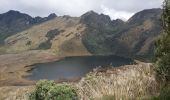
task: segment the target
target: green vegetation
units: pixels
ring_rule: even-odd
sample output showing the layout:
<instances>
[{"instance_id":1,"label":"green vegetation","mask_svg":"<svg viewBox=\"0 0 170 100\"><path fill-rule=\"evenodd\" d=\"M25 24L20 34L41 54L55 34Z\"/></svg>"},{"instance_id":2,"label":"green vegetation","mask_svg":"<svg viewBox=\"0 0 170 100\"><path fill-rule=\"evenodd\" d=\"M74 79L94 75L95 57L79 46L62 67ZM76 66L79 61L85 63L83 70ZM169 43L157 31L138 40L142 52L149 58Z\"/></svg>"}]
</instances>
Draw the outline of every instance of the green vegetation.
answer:
<instances>
[{"instance_id":1,"label":"green vegetation","mask_svg":"<svg viewBox=\"0 0 170 100\"><path fill-rule=\"evenodd\" d=\"M48 40L44 42L39 45L38 49L46 49L44 50L49 49L50 49L52 44L51 41L55 36L61 34L59 33L63 31L59 31L58 29L53 29L55 30L51 30L47 32L46 36L48 39Z\"/></svg>"},{"instance_id":2,"label":"green vegetation","mask_svg":"<svg viewBox=\"0 0 170 100\"><path fill-rule=\"evenodd\" d=\"M155 63L155 68L159 76L165 80L163 81L170 81L170 0L165 0L164 3L163 10L162 19L161 17L162 21L164 32L163 36L156 42L155 57L154 61Z\"/></svg>"},{"instance_id":3,"label":"green vegetation","mask_svg":"<svg viewBox=\"0 0 170 100\"><path fill-rule=\"evenodd\" d=\"M46 37L50 40L54 38L55 36L61 34L59 33L63 31L59 31L58 29L55 29L53 30L48 31Z\"/></svg>"},{"instance_id":4,"label":"green vegetation","mask_svg":"<svg viewBox=\"0 0 170 100\"><path fill-rule=\"evenodd\" d=\"M64 84L56 84L52 81L42 80L43 81L39 81L36 85L36 89L30 94L29 99L30 100L77 100L78 98L76 91L74 88L68 85Z\"/></svg>"},{"instance_id":5,"label":"green vegetation","mask_svg":"<svg viewBox=\"0 0 170 100\"><path fill-rule=\"evenodd\" d=\"M148 10L144 10L135 14L135 15L130 18L127 22L123 22L123 21L118 19L116 20L112 20L112 21L106 16L101 14L101 15L97 14L94 12L88 12L87 14L83 15L81 19L84 21L81 21L87 25L87 29L86 30L84 35L83 33L83 43L89 52L93 54L100 55L119 55L129 57L139 58L139 57L144 59L141 59L145 61L147 60L151 61L151 57L152 59L154 54L153 52L154 48L155 37L158 37L162 30L160 23L160 17L162 10L160 9L150 9Z\"/></svg>"},{"instance_id":6,"label":"green vegetation","mask_svg":"<svg viewBox=\"0 0 170 100\"><path fill-rule=\"evenodd\" d=\"M112 52L111 46L112 44L111 37L113 37L116 33L115 34L115 29L113 28L108 27L110 28L103 27L105 28L94 29L90 29L87 31L90 31L86 33L83 38L83 43L88 50L90 52L94 54L111 54Z\"/></svg>"},{"instance_id":7,"label":"green vegetation","mask_svg":"<svg viewBox=\"0 0 170 100\"><path fill-rule=\"evenodd\" d=\"M0 29L0 47L2 45L3 47L4 43L4 40L9 37L16 34L17 33L29 28L30 26L23 25L21 26L17 24L18 25L13 25L12 27L8 27L8 29L5 25L4 28L5 27L4 29ZM5 24L6 23L3 24L4 26ZM2 26L1 25L1 27L2 27Z\"/></svg>"},{"instance_id":8,"label":"green vegetation","mask_svg":"<svg viewBox=\"0 0 170 100\"><path fill-rule=\"evenodd\" d=\"M152 97L148 100L170 100L170 86L167 85L166 88L163 88L159 96L153 97Z\"/></svg>"},{"instance_id":9,"label":"green vegetation","mask_svg":"<svg viewBox=\"0 0 170 100\"><path fill-rule=\"evenodd\" d=\"M163 7L163 11L161 19L162 19L162 23L164 31L164 33L162 37L156 42L155 57L154 61L155 63L155 69L157 73L158 79L160 80L158 80L161 84L161 91L159 96L152 99L150 100L170 100L170 84L169 86L170 78L170 0L165 0L164 3Z\"/></svg>"}]
</instances>

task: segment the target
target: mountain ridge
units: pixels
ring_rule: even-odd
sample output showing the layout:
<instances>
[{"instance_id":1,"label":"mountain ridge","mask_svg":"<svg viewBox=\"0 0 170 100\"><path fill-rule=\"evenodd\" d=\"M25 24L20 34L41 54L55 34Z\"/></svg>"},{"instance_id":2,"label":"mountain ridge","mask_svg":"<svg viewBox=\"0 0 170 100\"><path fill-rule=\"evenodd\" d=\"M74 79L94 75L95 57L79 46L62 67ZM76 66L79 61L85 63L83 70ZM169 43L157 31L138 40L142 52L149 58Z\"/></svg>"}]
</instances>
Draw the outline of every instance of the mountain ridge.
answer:
<instances>
[{"instance_id":1,"label":"mountain ridge","mask_svg":"<svg viewBox=\"0 0 170 100\"><path fill-rule=\"evenodd\" d=\"M112 20L112 23L108 26L104 27L106 26L99 27L102 25L108 25L107 21L104 21L104 23L102 23L98 24L97 29L97 30L93 27L97 25L93 24L93 26L92 30L88 30L90 31L86 33L93 36L88 37L86 38L84 43L88 49L89 46L90 51L95 54L103 54L116 55L114 54L121 56L137 58L150 59L152 58L153 54L154 45L154 41L157 39L160 34L162 30L160 20L161 10L160 8L156 8L152 9L149 9L139 12L134 15L126 22L119 20L117 24L116 21L117 20ZM99 37L96 41L94 38L94 37ZM90 23L95 22L91 20ZM100 19L99 21L102 22ZM98 16L100 16L99 13ZM96 24L99 23L99 22L96 23ZM113 23L115 22L116 24ZM92 34L89 33L94 33ZM101 50L99 51L96 50Z\"/></svg>"},{"instance_id":2,"label":"mountain ridge","mask_svg":"<svg viewBox=\"0 0 170 100\"><path fill-rule=\"evenodd\" d=\"M0 31L0 42L1 44L5 43L3 42L6 38L19 32L27 29L36 24L40 24L41 23L52 19L56 17L57 17L57 16L53 14L54 15L50 15L47 17L41 18L43 17L36 17L34 18L27 14L19 12L20 11L10 10L8 12L1 14L0 15L0 26L1 24Z\"/></svg>"},{"instance_id":3,"label":"mountain ridge","mask_svg":"<svg viewBox=\"0 0 170 100\"><path fill-rule=\"evenodd\" d=\"M20 32L7 37L5 40L6 45L8 50L18 52L22 51L42 49L42 48L38 48L41 44L41 47L44 46L51 45L48 47L48 51L57 53L58 55L63 56L90 55L88 54L97 55L116 55L128 57L141 57L145 59L150 59L153 54L154 42L158 37L162 31L159 20L161 12L161 9L157 8L153 9L149 9L138 12L127 21L125 23L122 19L111 20L109 16L103 14L99 14L93 11L88 12L79 17L61 16L57 16L57 18L55 14L49 15L53 18L41 23L35 25L29 29L26 29ZM49 32L52 32L51 38L46 37ZM37 19L41 19L38 16ZM38 37L35 35L39 35ZM56 32L61 31L58 33Z\"/></svg>"}]
</instances>

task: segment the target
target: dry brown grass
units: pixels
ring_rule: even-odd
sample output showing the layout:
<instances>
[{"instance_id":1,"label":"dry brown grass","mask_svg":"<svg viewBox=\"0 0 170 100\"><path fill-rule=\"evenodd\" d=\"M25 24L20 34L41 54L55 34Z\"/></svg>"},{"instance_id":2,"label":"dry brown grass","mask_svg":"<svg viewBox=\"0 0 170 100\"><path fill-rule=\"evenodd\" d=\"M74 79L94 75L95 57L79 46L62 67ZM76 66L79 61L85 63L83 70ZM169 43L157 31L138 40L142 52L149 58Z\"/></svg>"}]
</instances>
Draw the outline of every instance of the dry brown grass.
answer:
<instances>
[{"instance_id":1,"label":"dry brown grass","mask_svg":"<svg viewBox=\"0 0 170 100\"><path fill-rule=\"evenodd\" d=\"M0 92L1 90L0 95L0 100L28 100L28 94L32 91L34 87L32 86L10 86L8 87L0 87Z\"/></svg>"},{"instance_id":2,"label":"dry brown grass","mask_svg":"<svg viewBox=\"0 0 170 100\"><path fill-rule=\"evenodd\" d=\"M30 70L30 67L24 67L37 63L42 63L55 61L61 59L61 58L55 56L55 54L47 52L48 51L41 51L35 50L37 51L33 51L23 52L19 54L10 54L0 55L0 86L15 85L17 85L24 82L24 84L29 84L28 81L24 81L26 80L22 77L28 74L27 71Z\"/></svg>"},{"instance_id":3,"label":"dry brown grass","mask_svg":"<svg viewBox=\"0 0 170 100\"><path fill-rule=\"evenodd\" d=\"M159 94L159 85L156 81L155 76L155 74L152 68L152 65L148 63L141 63L140 61L140 64L132 65L128 65L120 67L114 68L103 69L99 69L95 70L87 75L87 76L83 78L77 83L70 83L68 84L75 86L73 87L77 88L77 92L80 98L80 100L138 100L140 99L145 100L149 100L148 98ZM27 100L28 98L28 93L33 90L33 86L27 87L29 86L24 86L16 87L10 86L8 87L0 87L0 92L1 90L0 96L0 100Z\"/></svg>"},{"instance_id":4,"label":"dry brown grass","mask_svg":"<svg viewBox=\"0 0 170 100\"><path fill-rule=\"evenodd\" d=\"M95 99L100 100L104 97L110 96L115 98L111 98L113 99L120 100L124 99L126 100L128 99L133 100L150 97L150 96L157 95L157 94L159 91L158 85L155 78L154 72L152 69L151 64L139 64L135 65L130 65L124 66L120 68L115 68L107 70L104 72L94 72L88 75L84 78L76 85L78 87L80 98L81 96L82 100L90 100L92 99L97 100Z\"/></svg>"},{"instance_id":5,"label":"dry brown grass","mask_svg":"<svg viewBox=\"0 0 170 100\"><path fill-rule=\"evenodd\" d=\"M58 56L73 56L90 55L90 54L83 44L81 39L83 33L86 28L84 24L79 23L80 19L79 17L56 17L55 19L51 20L48 21L41 24L35 25L28 29L9 37L5 40L5 43L8 44L8 49L4 49L7 51L5 52L12 53L10 52L20 53L21 51L25 51L34 49L38 48L39 45L44 42L47 41L47 37L46 36L49 31L55 29L62 30L64 31L54 37L55 38L50 41L52 44L51 49L48 51L54 53ZM29 42L31 42L29 45L25 45ZM1 47L0 49L1 51Z\"/></svg>"}]
</instances>

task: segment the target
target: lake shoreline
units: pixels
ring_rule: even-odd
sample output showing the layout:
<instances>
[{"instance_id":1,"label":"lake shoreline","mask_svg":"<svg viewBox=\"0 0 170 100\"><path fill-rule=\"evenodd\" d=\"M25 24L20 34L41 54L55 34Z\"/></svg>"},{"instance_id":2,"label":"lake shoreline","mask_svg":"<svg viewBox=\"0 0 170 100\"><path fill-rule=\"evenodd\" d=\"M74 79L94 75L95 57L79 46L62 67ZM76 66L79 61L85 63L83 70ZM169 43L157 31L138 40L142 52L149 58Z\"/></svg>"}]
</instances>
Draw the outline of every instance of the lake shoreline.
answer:
<instances>
[{"instance_id":1,"label":"lake shoreline","mask_svg":"<svg viewBox=\"0 0 170 100\"><path fill-rule=\"evenodd\" d=\"M24 85L35 84L35 82L34 81L30 81L23 78L22 76L24 76L28 74L27 71L29 68L24 67L27 66L37 63L47 62L54 61L61 59L63 58L61 57L59 57L52 53L45 51L28 51L30 52L25 52L17 54L10 54L0 55L0 86L9 86Z\"/></svg>"},{"instance_id":2,"label":"lake shoreline","mask_svg":"<svg viewBox=\"0 0 170 100\"><path fill-rule=\"evenodd\" d=\"M20 86L27 85L25 86L33 85L37 82L36 81L30 80L23 78L28 75L29 75L28 71L32 69L30 67L26 67L28 66L39 63L44 63L56 61L63 59L66 57L59 57L56 55L52 53L41 51L32 51L34 52L29 52L18 54L12 54L0 55L0 70L1 68L0 75L0 87L3 86ZM80 80L82 78L80 77L72 80L68 80L69 82L71 81L76 82ZM76 57L86 56L88 57L93 55L91 55L79 55ZM62 80L64 79L56 81L57 82L64 82L67 80ZM106 56L104 55L94 55L95 56ZM67 58L71 57L72 56L68 56Z\"/></svg>"},{"instance_id":3,"label":"lake shoreline","mask_svg":"<svg viewBox=\"0 0 170 100\"><path fill-rule=\"evenodd\" d=\"M105 55L107 56L101 55L95 55L93 56L80 56L66 57L62 59L57 60L57 61L42 63L38 63L34 64L29 67L28 73L31 73L26 78L30 80L39 80L43 79L54 80L72 80L83 77L88 73L94 69L99 67L103 67L104 68L108 66L118 67L119 66L128 65L133 63L133 60L128 58L121 57L113 55Z\"/></svg>"},{"instance_id":4,"label":"lake shoreline","mask_svg":"<svg viewBox=\"0 0 170 100\"><path fill-rule=\"evenodd\" d=\"M116 98L120 99L123 97L134 99L135 98L155 96L158 95L159 91L159 85L156 80L154 71L151 63L145 63L138 61L133 65L127 65L114 68L102 69L95 69L91 72L89 72L86 76L81 78L79 81L75 82L68 82L63 84L68 84L72 86L77 90L78 94L81 98L86 100L88 98L99 98L105 95L109 92L112 96L116 94ZM27 98L28 94L32 92L35 88L35 87L34 83L33 85L21 86L4 86L0 87L0 91L4 91L0 93L0 97L5 98L9 98L18 99L27 100ZM131 90L130 95L129 93L129 89ZM64 83L59 83L62 84ZM96 94L93 93L95 92ZM100 94L102 95L97 95Z\"/></svg>"}]
</instances>

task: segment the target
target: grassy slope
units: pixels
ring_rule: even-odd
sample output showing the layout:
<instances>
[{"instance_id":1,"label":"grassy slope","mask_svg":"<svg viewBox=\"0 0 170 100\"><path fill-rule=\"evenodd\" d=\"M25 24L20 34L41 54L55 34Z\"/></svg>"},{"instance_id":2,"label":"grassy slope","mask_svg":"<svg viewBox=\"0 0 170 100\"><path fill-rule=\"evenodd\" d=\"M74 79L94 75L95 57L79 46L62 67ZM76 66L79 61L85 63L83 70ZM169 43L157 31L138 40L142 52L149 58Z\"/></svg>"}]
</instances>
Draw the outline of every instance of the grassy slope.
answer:
<instances>
[{"instance_id":1,"label":"grassy slope","mask_svg":"<svg viewBox=\"0 0 170 100\"><path fill-rule=\"evenodd\" d=\"M29 29L7 38L5 42L8 45L4 48L5 47L0 47L0 51L5 52L18 52L35 49L41 49L45 48L55 53L59 56L72 56L89 55L90 53L95 54L106 55L104 54L111 55L116 55L128 57L145 58L147 59L153 56L153 51L155 39L157 38L161 31L159 19L161 10L159 9L152 9L148 10L142 11L133 16L129 21L125 23L120 21L111 21L109 17L105 15L100 15L94 12L88 13L80 17L70 17L68 16L58 17L52 20L43 23L39 25L36 25ZM47 36L49 32L53 30L57 30L60 31L58 35L54 35L50 40ZM145 17L142 16L145 15Z\"/></svg>"},{"instance_id":2,"label":"grassy slope","mask_svg":"<svg viewBox=\"0 0 170 100\"><path fill-rule=\"evenodd\" d=\"M117 100L125 99L126 100L130 99L131 100L133 99L134 100L138 99L147 98L151 96L156 95L159 91L158 85L155 78L154 72L152 69L152 68L151 64L145 63L139 63L141 64L133 65L127 65L117 68L112 68L105 70L100 70L99 68L99 72L94 72L88 75L84 78L77 84L79 91L80 92L78 92L83 99L88 100L91 98L95 98L95 99L99 100L106 97L111 97Z\"/></svg>"},{"instance_id":3,"label":"grassy slope","mask_svg":"<svg viewBox=\"0 0 170 100\"><path fill-rule=\"evenodd\" d=\"M25 51L38 48L40 44L47 41L52 43L51 47L51 51L57 53L55 54L64 56L69 55L89 55L89 53L81 42L81 35L85 28L85 26L79 23L79 18L73 17L67 17L63 16L65 17L58 17L54 19L43 23L39 25L36 25L29 29L17 34L10 37L5 40L6 44L10 47L6 50L8 50L8 52L16 52ZM49 40L47 37L46 38L48 32L56 29L57 29L62 32ZM67 45L63 45L66 44L67 42ZM66 55L64 54L67 53ZM70 51L71 50L73 51Z\"/></svg>"},{"instance_id":4,"label":"grassy slope","mask_svg":"<svg viewBox=\"0 0 170 100\"><path fill-rule=\"evenodd\" d=\"M103 100L106 98L111 98L108 100L118 99L116 100L122 99L126 99L124 100L131 99L143 99L147 100L150 96L155 96L159 93L159 89L158 86L159 86L156 81L154 72L152 68L151 64L145 63L139 63L141 64L133 65L128 65L117 68L111 68L103 70L104 69L94 69L94 71L90 73L85 77L81 79L78 83L69 83L77 88L80 98L86 100L91 100L92 98L95 100ZM6 98L6 100L10 98L14 99L15 100L18 96L18 99L22 98L22 100L26 100L27 99L26 92L24 91L31 91L29 87L25 86L17 87L12 86L10 87L0 87L0 90L4 91L2 95L2 91L0 94L1 98Z\"/></svg>"}]
</instances>

